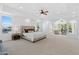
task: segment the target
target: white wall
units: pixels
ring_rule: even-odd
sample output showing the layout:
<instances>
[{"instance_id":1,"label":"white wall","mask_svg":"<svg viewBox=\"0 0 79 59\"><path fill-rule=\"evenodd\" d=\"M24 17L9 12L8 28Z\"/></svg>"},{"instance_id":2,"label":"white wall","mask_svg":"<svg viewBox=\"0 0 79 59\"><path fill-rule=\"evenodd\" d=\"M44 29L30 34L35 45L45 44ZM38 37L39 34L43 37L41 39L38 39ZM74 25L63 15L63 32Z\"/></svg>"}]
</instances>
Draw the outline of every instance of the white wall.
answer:
<instances>
[{"instance_id":1,"label":"white wall","mask_svg":"<svg viewBox=\"0 0 79 59\"><path fill-rule=\"evenodd\" d=\"M25 25L26 24L24 20L23 22L24 18L19 17L15 16L12 16L12 24L13 26L17 25L15 26ZM3 40L11 40L12 36L11 38L13 32L14 31L12 31L8 33L2 33L2 27L0 26L0 39ZM0 24L1 24L1 18L0 20ZM2 16L2 15L1 14L1 16Z\"/></svg>"},{"instance_id":2,"label":"white wall","mask_svg":"<svg viewBox=\"0 0 79 59\"><path fill-rule=\"evenodd\" d=\"M34 22L34 21L39 19L42 20L48 20L52 22L50 23L53 23L61 18L66 19L64 20L69 21L73 19L74 19L78 21L78 25L79 23L78 19L79 21L78 15L79 17L79 4L63 4L65 3L61 4L62 3L58 4L6 4L9 6L3 6L3 9L1 9L2 7L0 9L1 10L11 13L11 15L13 19L11 20L13 20L13 24L18 25L26 25L28 24L24 21L27 19L31 19L32 22ZM1 29L0 27L0 39L5 40L9 39L9 37L7 37L11 35L7 34L2 34ZM46 16L41 16L40 14L40 10L43 9L44 8L48 9L48 15ZM23 7L24 5L24 9L19 9L18 7L22 5ZM79 33L79 29L78 27L78 31ZM48 25L47 29L49 27ZM77 13L74 13L75 12Z\"/></svg>"},{"instance_id":3,"label":"white wall","mask_svg":"<svg viewBox=\"0 0 79 59\"><path fill-rule=\"evenodd\" d=\"M7 33L3 33L2 30L2 25L1 20L1 16L5 15L4 14L0 14L0 40L4 40L3 41L7 40L11 40L11 35L12 33L11 32Z\"/></svg>"}]
</instances>

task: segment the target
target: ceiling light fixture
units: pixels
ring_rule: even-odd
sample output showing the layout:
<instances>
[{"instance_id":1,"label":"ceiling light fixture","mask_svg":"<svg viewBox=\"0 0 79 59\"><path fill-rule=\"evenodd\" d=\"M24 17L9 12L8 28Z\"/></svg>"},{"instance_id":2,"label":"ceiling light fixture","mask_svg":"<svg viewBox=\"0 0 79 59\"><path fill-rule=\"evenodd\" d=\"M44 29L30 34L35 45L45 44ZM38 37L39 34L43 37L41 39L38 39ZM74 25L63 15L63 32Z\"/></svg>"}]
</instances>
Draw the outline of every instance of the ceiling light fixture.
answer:
<instances>
[{"instance_id":1,"label":"ceiling light fixture","mask_svg":"<svg viewBox=\"0 0 79 59\"><path fill-rule=\"evenodd\" d=\"M73 10L72 14L76 14L75 10L74 12Z\"/></svg>"},{"instance_id":2,"label":"ceiling light fixture","mask_svg":"<svg viewBox=\"0 0 79 59\"><path fill-rule=\"evenodd\" d=\"M22 9L24 7L20 6L19 8Z\"/></svg>"},{"instance_id":3,"label":"ceiling light fixture","mask_svg":"<svg viewBox=\"0 0 79 59\"><path fill-rule=\"evenodd\" d=\"M25 19L26 23L30 23L30 19L26 19L26 21Z\"/></svg>"},{"instance_id":4,"label":"ceiling light fixture","mask_svg":"<svg viewBox=\"0 0 79 59\"><path fill-rule=\"evenodd\" d=\"M41 9L40 12L41 15L47 15L48 14L48 10L46 8L45 10Z\"/></svg>"}]
</instances>

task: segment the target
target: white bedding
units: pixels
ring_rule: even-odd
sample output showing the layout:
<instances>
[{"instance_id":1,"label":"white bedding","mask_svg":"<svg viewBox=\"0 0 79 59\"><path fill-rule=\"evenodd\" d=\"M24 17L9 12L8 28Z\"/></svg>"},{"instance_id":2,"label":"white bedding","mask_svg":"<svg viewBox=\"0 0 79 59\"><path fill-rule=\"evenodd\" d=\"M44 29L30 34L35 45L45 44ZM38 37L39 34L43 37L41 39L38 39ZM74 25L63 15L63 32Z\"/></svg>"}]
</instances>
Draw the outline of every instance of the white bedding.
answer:
<instances>
[{"instance_id":1,"label":"white bedding","mask_svg":"<svg viewBox=\"0 0 79 59\"><path fill-rule=\"evenodd\" d=\"M46 33L44 32L33 32L31 33L23 33L25 39L32 41L32 42L43 38L46 37Z\"/></svg>"}]
</instances>

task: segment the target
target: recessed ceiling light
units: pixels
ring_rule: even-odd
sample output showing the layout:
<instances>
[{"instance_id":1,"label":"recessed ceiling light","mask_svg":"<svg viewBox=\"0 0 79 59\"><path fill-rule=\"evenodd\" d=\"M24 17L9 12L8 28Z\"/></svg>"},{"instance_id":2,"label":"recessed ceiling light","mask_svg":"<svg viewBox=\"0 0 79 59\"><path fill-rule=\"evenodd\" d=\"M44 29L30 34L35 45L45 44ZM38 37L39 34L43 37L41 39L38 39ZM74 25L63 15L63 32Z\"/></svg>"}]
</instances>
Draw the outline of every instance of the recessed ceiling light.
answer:
<instances>
[{"instance_id":1,"label":"recessed ceiling light","mask_svg":"<svg viewBox=\"0 0 79 59\"><path fill-rule=\"evenodd\" d=\"M22 9L24 7L20 6L19 8Z\"/></svg>"},{"instance_id":2,"label":"recessed ceiling light","mask_svg":"<svg viewBox=\"0 0 79 59\"><path fill-rule=\"evenodd\" d=\"M72 14L76 14L75 10L74 12L73 10Z\"/></svg>"},{"instance_id":3,"label":"recessed ceiling light","mask_svg":"<svg viewBox=\"0 0 79 59\"><path fill-rule=\"evenodd\" d=\"M30 19L28 19L24 20L28 23L30 23Z\"/></svg>"}]
</instances>

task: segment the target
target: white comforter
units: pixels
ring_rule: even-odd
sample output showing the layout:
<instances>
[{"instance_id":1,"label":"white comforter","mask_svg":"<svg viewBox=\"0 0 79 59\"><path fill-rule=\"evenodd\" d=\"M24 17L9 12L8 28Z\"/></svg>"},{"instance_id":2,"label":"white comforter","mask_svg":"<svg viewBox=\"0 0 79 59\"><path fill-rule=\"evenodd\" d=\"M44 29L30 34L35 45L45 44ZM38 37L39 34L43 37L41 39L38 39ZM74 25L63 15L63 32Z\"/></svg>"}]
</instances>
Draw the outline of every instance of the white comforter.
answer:
<instances>
[{"instance_id":1,"label":"white comforter","mask_svg":"<svg viewBox=\"0 0 79 59\"><path fill-rule=\"evenodd\" d=\"M46 37L46 33L44 32L33 32L31 33L23 33L25 39L32 41L32 42L43 38Z\"/></svg>"}]
</instances>

